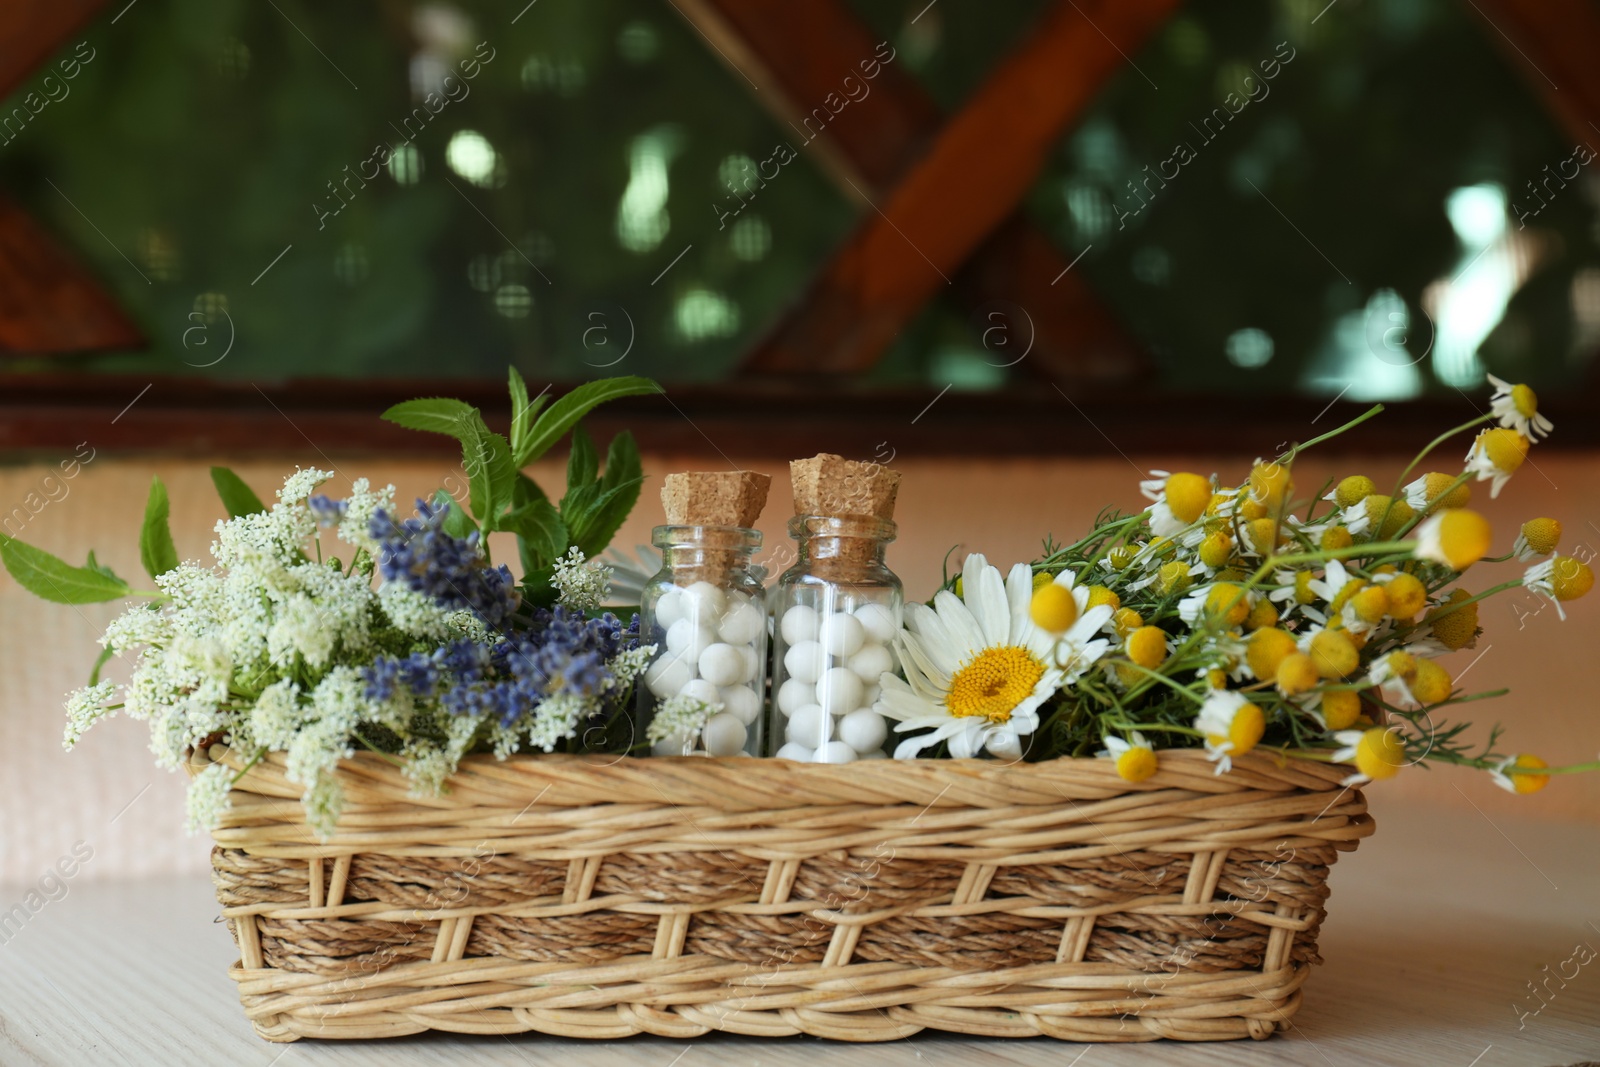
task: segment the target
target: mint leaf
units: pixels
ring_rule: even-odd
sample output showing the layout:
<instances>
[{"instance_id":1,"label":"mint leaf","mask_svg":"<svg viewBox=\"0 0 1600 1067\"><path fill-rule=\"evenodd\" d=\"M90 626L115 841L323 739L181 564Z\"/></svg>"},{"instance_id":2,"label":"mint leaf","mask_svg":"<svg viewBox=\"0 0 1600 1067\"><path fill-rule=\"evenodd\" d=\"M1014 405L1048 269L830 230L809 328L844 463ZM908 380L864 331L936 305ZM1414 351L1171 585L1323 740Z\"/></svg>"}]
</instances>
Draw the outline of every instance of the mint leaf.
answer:
<instances>
[{"instance_id":1,"label":"mint leaf","mask_svg":"<svg viewBox=\"0 0 1600 1067\"><path fill-rule=\"evenodd\" d=\"M505 517L502 528L517 533L525 571L530 573L545 569L564 552L568 542L568 532L562 517L547 500L536 500L521 504Z\"/></svg>"},{"instance_id":2,"label":"mint leaf","mask_svg":"<svg viewBox=\"0 0 1600 1067\"><path fill-rule=\"evenodd\" d=\"M588 413L601 404L626 396L662 393L661 387L651 379L635 376L623 376L588 382L575 388L555 402L535 423L522 447L513 456L514 465L520 469L549 450Z\"/></svg>"},{"instance_id":3,"label":"mint leaf","mask_svg":"<svg viewBox=\"0 0 1600 1067\"><path fill-rule=\"evenodd\" d=\"M103 570L75 567L55 556L0 533L0 561L19 584L39 597L56 603L77 604L114 600L127 596L131 591L126 582L106 574Z\"/></svg>"},{"instance_id":4,"label":"mint leaf","mask_svg":"<svg viewBox=\"0 0 1600 1067\"><path fill-rule=\"evenodd\" d=\"M433 497L433 503L436 508L448 505L449 509L447 513L442 527L445 533L455 538L464 539L477 531L477 527L464 508L443 489L438 489Z\"/></svg>"},{"instance_id":5,"label":"mint leaf","mask_svg":"<svg viewBox=\"0 0 1600 1067\"><path fill-rule=\"evenodd\" d=\"M210 470L212 480L220 498L228 512L230 518L265 512L267 508L253 490L229 468L214 465Z\"/></svg>"},{"instance_id":6,"label":"mint leaf","mask_svg":"<svg viewBox=\"0 0 1600 1067\"><path fill-rule=\"evenodd\" d=\"M147 573L153 579L178 567L179 561L169 524L170 505L167 492L159 477L153 477L150 489L140 539L140 549L141 561Z\"/></svg>"},{"instance_id":7,"label":"mint leaf","mask_svg":"<svg viewBox=\"0 0 1600 1067\"><path fill-rule=\"evenodd\" d=\"M444 434L465 442L467 433L474 424L482 426L481 415L475 407L461 400L449 398L420 398L394 405L382 414L383 419L414 430Z\"/></svg>"}]
</instances>

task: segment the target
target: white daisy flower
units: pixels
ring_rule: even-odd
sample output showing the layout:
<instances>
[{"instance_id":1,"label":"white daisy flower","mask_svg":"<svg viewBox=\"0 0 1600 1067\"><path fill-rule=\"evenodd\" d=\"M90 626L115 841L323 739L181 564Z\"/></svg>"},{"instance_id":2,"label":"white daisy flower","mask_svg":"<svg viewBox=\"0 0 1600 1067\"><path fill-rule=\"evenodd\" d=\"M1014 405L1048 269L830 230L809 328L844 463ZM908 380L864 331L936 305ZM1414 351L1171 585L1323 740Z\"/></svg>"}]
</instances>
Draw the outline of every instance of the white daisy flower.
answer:
<instances>
[{"instance_id":1,"label":"white daisy flower","mask_svg":"<svg viewBox=\"0 0 1600 1067\"><path fill-rule=\"evenodd\" d=\"M1543 769L1549 766L1544 760L1531 754L1517 754L1502 758L1489 769L1491 778L1497 786L1514 794L1523 795L1539 791L1549 783L1549 774L1535 774L1525 773L1530 769Z\"/></svg>"},{"instance_id":2,"label":"white daisy flower","mask_svg":"<svg viewBox=\"0 0 1600 1067\"><path fill-rule=\"evenodd\" d=\"M1217 763L1216 774L1220 775L1231 770L1231 755L1247 753L1259 740L1264 730L1264 718L1260 708L1234 690L1214 690L1207 696L1192 725L1203 734L1208 758Z\"/></svg>"},{"instance_id":3,"label":"white daisy flower","mask_svg":"<svg viewBox=\"0 0 1600 1067\"><path fill-rule=\"evenodd\" d=\"M1529 520L1523 523L1513 546L1513 553L1519 561L1526 562L1554 553L1561 539L1562 527L1559 521L1552 518L1542 517Z\"/></svg>"},{"instance_id":4,"label":"white daisy flower","mask_svg":"<svg viewBox=\"0 0 1600 1067\"><path fill-rule=\"evenodd\" d=\"M1152 744L1137 730L1131 732L1127 740L1108 734L1104 739L1106 747L1096 753L1098 757L1112 758L1117 775L1128 782L1138 782L1149 778L1157 771L1158 763Z\"/></svg>"},{"instance_id":5,"label":"white daisy flower","mask_svg":"<svg viewBox=\"0 0 1600 1067\"><path fill-rule=\"evenodd\" d=\"M904 760L939 742L948 742L952 757L972 757L985 748L997 756L1012 758L1021 753L1021 738L1032 734L1038 724L1037 708L1064 685L1071 684L1109 649L1109 641L1093 638L1112 613L1108 604L1088 608L1088 588L1076 587L1069 571L1058 575L1055 581L1071 590L1080 612L1076 623L1057 640L1031 622L1032 568L1017 563L1005 579L979 554L968 555L962 570L963 598L945 589L936 594L934 608L912 603L906 607L905 626L895 642L906 678L885 675L875 711L897 721L896 732L927 731L899 742L893 757Z\"/></svg>"},{"instance_id":6,"label":"white daisy flower","mask_svg":"<svg viewBox=\"0 0 1600 1067\"><path fill-rule=\"evenodd\" d=\"M1587 564L1571 556L1556 556L1530 567L1525 571L1523 583L1526 588L1535 593L1546 597L1557 607L1559 617L1565 621L1563 602L1581 597L1592 588L1594 581L1593 571Z\"/></svg>"},{"instance_id":7,"label":"white daisy flower","mask_svg":"<svg viewBox=\"0 0 1600 1067\"><path fill-rule=\"evenodd\" d=\"M1491 543L1492 530L1488 521L1476 512L1465 508L1443 510L1426 519L1411 532L1417 544L1413 554L1418 559L1441 563L1458 572L1465 570L1486 555Z\"/></svg>"},{"instance_id":8,"label":"white daisy flower","mask_svg":"<svg viewBox=\"0 0 1600 1067\"><path fill-rule=\"evenodd\" d=\"M1419 702L1412 693L1410 684L1416 677L1416 657L1408 650L1403 649L1391 652L1374 661L1368 672L1368 680L1377 687L1386 702L1399 706L1417 706Z\"/></svg>"},{"instance_id":9,"label":"white daisy flower","mask_svg":"<svg viewBox=\"0 0 1600 1067\"><path fill-rule=\"evenodd\" d=\"M1157 536L1175 539L1203 516L1212 496L1212 488L1210 480L1196 474L1181 472L1175 474L1153 469L1150 479L1141 481L1140 490L1145 497L1153 502L1146 510L1150 513L1149 526Z\"/></svg>"},{"instance_id":10,"label":"white daisy flower","mask_svg":"<svg viewBox=\"0 0 1600 1067\"><path fill-rule=\"evenodd\" d=\"M1495 389L1490 399L1491 413L1499 422L1502 427L1514 430L1531 440L1536 440L1541 436L1548 435L1554 428L1550 420L1538 412L1538 403L1536 393L1525 384L1511 384L1491 374L1486 376Z\"/></svg>"},{"instance_id":11,"label":"white daisy flower","mask_svg":"<svg viewBox=\"0 0 1600 1067\"><path fill-rule=\"evenodd\" d=\"M1477 481L1491 480L1491 498L1495 498L1506 483L1525 461L1531 440L1517 431L1501 427L1482 431L1474 441L1466 457L1466 470L1476 475Z\"/></svg>"}]
</instances>

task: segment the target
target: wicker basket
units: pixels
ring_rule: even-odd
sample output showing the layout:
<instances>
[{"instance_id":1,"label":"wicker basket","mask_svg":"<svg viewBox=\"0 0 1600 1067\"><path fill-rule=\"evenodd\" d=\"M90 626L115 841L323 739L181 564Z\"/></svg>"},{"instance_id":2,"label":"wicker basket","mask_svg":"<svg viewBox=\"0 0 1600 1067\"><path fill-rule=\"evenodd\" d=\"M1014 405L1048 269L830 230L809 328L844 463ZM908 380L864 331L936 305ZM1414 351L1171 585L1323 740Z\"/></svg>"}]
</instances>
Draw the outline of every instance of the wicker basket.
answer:
<instances>
[{"instance_id":1,"label":"wicker basket","mask_svg":"<svg viewBox=\"0 0 1600 1067\"><path fill-rule=\"evenodd\" d=\"M314 839L278 756L263 761L241 781L213 851L214 881L242 959L230 972L257 1032L269 1040L384 1037L433 1030L611 1039L642 1032L681 1038L717 1031L875 1041L902 1038L926 1028L997 1037L1046 1035L1076 1041L1261 1039L1288 1025L1315 954L1329 864L1373 830L1361 792L1338 785L1348 769L1248 754L1220 778L1200 752L1167 752L1152 780L1129 787L1104 759L1009 765L977 760L873 761L834 767L752 759L527 757L466 759L444 798L414 798L394 765L366 754L343 766L348 805L333 840Z\"/></svg>"}]
</instances>

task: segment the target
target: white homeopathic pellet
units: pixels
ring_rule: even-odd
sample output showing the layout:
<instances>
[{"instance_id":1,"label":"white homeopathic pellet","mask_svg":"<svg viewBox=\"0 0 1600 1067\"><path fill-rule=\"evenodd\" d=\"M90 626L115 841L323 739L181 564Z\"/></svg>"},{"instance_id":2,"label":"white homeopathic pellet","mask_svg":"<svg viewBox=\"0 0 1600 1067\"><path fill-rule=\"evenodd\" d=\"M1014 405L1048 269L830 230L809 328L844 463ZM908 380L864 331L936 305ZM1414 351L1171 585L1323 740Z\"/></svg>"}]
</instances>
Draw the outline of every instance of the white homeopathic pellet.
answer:
<instances>
[{"instance_id":1,"label":"white homeopathic pellet","mask_svg":"<svg viewBox=\"0 0 1600 1067\"><path fill-rule=\"evenodd\" d=\"M872 640L882 644L886 644L895 638L898 629L893 612L888 606L876 603L868 603L856 609L854 614Z\"/></svg>"},{"instance_id":2,"label":"white homeopathic pellet","mask_svg":"<svg viewBox=\"0 0 1600 1067\"><path fill-rule=\"evenodd\" d=\"M715 631L709 627L698 625L694 619L686 617L678 620L667 629L665 642L668 652L682 654L692 661L697 660L703 651L716 642Z\"/></svg>"},{"instance_id":3,"label":"white homeopathic pellet","mask_svg":"<svg viewBox=\"0 0 1600 1067\"><path fill-rule=\"evenodd\" d=\"M816 682L826 666L827 657L818 641L804 641L791 646L784 656L784 665L791 678L806 682Z\"/></svg>"},{"instance_id":4,"label":"white homeopathic pellet","mask_svg":"<svg viewBox=\"0 0 1600 1067\"><path fill-rule=\"evenodd\" d=\"M807 745L814 749L829 740L833 734L834 720L819 705L809 704L797 709L788 720L786 727L785 740Z\"/></svg>"},{"instance_id":5,"label":"white homeopathic pellet","mask_svg":"<svg viewBox=\"0 0 1600 1067\"><path fill-rule=\"evenodd\" d=\"M658 756L687 755L692 749L692 739L684 735L673 735L656 742L652 747L652 754Z\"/></svg>"},{"instance_id":6,"label":"white homeopathic pellet","mask_svg":"<svg viewBox=\"0 0 1600 1067\"><path fill-rule=\"evenodd\" d=\"M812 762L813 749L806 745L790 742L780 747L775 754L776 758L784 759L799 762Z\"/></svg>"},{"instance_id":7,"label":"white homeopathic pellet","mask_svg":"<svg viewBox=\"0 0 1600 1067\"><path fill-rule=\"evenodd\" d=\"M714 627L720 619L727 605L727 595L725 591L712 583L703 580L695 582L682 591L686 602L686 615L703 625Z\"/></svg>"},{"instance_id":8,"label":"white homeopathic pellet","mask_svg":"<svg viewBox=\"0 0 1600 1067\"><path fill-rule=\"evenodd\" d=\"M757 653L755 648L750 645L738 646L743 662L742 682L750 682L754 680L761 665L761 660Z\"/></svg>"},{"instance_id":9,"label":"white homeopathic pellet","mask_svg":"<svg viewBox=\"0 0 1600 1067\"><path fill-rule=\"evenodd\" d=\"M652 694L663 699L676 695L693 678L693 670L683 656L670 654L653 662L646 671L645 676L646 685Z\"/></svg>"},{"instance_id":10,"label":"white homeopathic pellet","mask_svg":"<svg viewBox=\"0 0 1600 1067\"><path fill-rule=\"evenodd\" d=\"M863 624L854 615L844 612L830 613L820 624L820 641L831 655L845 657L852 655L862 647L866 636Z\"/></svg>"},{"instance_id":11,"label":"white homeopathic pellet","mask_svg":"<svg viewBox=\"0 0 1600 1067\"><path fill-rule=\"evenodd\" d=\"M841 764L855 761L858 757L856 751L843 741L830 741L816 751L812 761L819 763Z\"/></svg>"},{"instance_id":12,"label":"white homeopathic pellet","mask_svg":"<svg viewBox=\"0 0 1600 1067\"><path fill-rule=\"evenodd\" d=\"M741 597L736 597L723 616L717 629L718 635L722 641L732 645L746 645L755 640L764 622L764 615L753 603Z\"/></svg>"},{"instance_id":13,"label":"white homeopathic pellet","mask_svg":"<svg viewBox=\"0 0 1600 1067\"><path fill-rule=\"evenodd\" d=\"M699 674L702 678L717 686L731 685L743 680L745 659L739 649L727 643L716 643L708 646L699 654L698 661Z\"/></svg>"},{"instance_id":14,"label":"white homeopathic pellet","mask_svg":"<svg viewBox=\"0 0 1600 1067\"><path fill-rule=\"evenodd\" d=\"M876 685L883 674L893 670L893 658L888 648L878 642L865 645L847 660L847 665L865 684Z\"/></svg>"},{"instance_id":15,"label":"white homeopathic pellet","mask_svg":"<svg viewBox=\"0 0 1600 1067\"><path fill-rule=\"evenodd\" d=\"M816 684L817 703L833 715L842 715L859 706L863 694L864 686L860 678L850 669L843 667L834 667L825 672Z\"/></svg>"},{"instance_id":16,"label":"white homeopathic pellet","mask_svg":"<svg viewBox=\"0 0 1600 1067\"><path fill-rule=\"evenodd\" d=\"M780 623L780 633L790 646L817 639L819 624L818 614L814 608L802 604L792 606L785 612Z\"/></svg>"},{"instance_id":17,"label":"white homeopathic pellet","mask_svg":"<svg viewBox=\"0 0 1600 1067\"><path fill-rule=\"evenodd\" d=\"M796 678L788 678L779 688L777 696L778 709L787 716L804 705L814 702L815 685Z\"/></svg>"},{"instance_id":18,"label":"white homeopathic pellet","mask_svg":"<svg viewBox=\"0 0 1600 1067\"><path fill-rule=\"evenodd\" d=\"M839 721L838 737L858 753L864 753L881 748L887 736L887 726L883 716L869 708L862 707L846 715Z\"/></svg>"},{"instance_id":19,"label":"white homeopathic pellet","mask_svg":"<svg viewBox=\"0 0 1600 1067\"><path fill-rule=\"evenodd\" d=\"M717 685L704 678L697 678L688 682L679 690L679 694L699 700L707 704L716 704L722 702L721 693Z\"/></svg>"},{"instance_id":20,"label":"white homeopathic pellet","mask_svg":"<svg viewBox=\"0 0 1600 1067\"><path fill-rule=\"evenodd\" d=\"M746 725L730 712L724 711L711 717L703 727L702 738L706 749L711 756L727 756L742 750L747 738Z\"/></svg>"},{"instance_id":21,"label":"white homeopathic pellet","mask_svg":"<svg viewBox=\"0 0 1600 1067\"><path fill-rule=\"evenodd\" d=\"M752 688L746 685L725 686L719 690L719 698L727 712L734 715L747 726L754 723L760 715L761 701Z\"/></svg>"},{"instance_id":22,"label":"white homeopathic pellet","mask_svg":"<svg viewBox=\"0 0 1600 1067\"><path fill-rule=\"evenodd\" d=\"M654 615L657 624L665 629L685 616L686 606L682 591L674 587L669 587L657 602Z\"/></svg>"}]
</instances>

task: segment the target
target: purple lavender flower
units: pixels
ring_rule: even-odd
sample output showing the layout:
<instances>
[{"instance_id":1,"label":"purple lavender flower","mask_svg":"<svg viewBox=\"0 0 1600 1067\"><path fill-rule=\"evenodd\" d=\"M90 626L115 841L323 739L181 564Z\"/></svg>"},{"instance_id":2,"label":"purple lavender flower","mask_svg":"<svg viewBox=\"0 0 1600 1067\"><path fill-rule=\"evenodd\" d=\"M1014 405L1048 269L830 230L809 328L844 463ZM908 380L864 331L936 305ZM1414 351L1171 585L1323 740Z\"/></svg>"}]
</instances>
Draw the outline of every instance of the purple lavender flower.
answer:
<instances>
[{"instance_id":1,"label":"purple lavender flower","mask_svg":"<svg viewBox=\"0 0 1600 1067\"><path fill-rule=\"evenodd\" d=\"M323 494L312 495L306 502L319 526L326 527L337 525L346 515L348 508L348 501L334 500Z\"/></svg>"},{"instance_id":2,"label":"purple lavender flower","mask_svg":"<svg viewBox=\"0 0 1600 1067\"><path fill-rule=\"evenodd\" d=\"M419 499L417 503L417 517L398 524L381 508L372 517L369 533L379 543L378 562L384 580L401 582L411 589L429 596L446 608L472 610L491 628L500 629L516 609L519 599L512 574L506 566L489 567L480 550L476 531L465 539L452 537L441 528L451 505L446 503L436 508Z\"/></svg>"}]
</instances>

